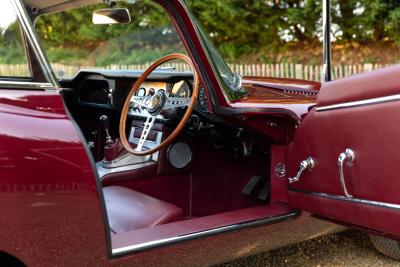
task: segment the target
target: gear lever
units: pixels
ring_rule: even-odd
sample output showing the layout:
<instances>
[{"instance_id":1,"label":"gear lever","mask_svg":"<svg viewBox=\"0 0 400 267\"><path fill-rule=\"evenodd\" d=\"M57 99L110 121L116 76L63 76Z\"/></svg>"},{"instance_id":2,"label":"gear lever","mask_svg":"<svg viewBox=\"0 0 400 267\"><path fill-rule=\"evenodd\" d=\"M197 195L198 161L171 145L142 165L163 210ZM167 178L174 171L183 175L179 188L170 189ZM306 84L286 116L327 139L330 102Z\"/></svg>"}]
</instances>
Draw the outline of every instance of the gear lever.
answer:
<instances>
[{"instance_id":1,"label":"gear lever","mask_svg":"<svg viewBox=\"0 0 400 267\"><path fill-rule=\"evenodd\" d=\"M106 144L110 144L113 143L113 140L109 132L109 119L107 115L102 115L100 118L100 122L105 131L106 135Z\"/></svg>"}]
</instances>

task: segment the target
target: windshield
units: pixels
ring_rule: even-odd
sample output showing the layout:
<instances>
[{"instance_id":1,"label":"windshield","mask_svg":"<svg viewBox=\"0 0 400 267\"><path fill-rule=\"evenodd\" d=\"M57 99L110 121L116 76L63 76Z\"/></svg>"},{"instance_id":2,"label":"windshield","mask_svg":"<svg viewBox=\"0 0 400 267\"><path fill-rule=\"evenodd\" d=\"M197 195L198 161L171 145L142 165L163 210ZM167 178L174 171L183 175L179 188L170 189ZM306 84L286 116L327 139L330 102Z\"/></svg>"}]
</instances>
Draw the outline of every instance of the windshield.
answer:
<instances>
[{"instance_id":1,"label":"windshield","mask_svg":"<svg viewBox=\"0 0 400 267\"><path fill-rule=\"evenodd\" d=\"M205 48L217 71L222 79L226 94L229 99L235 99L243 95L245 91L241 86L241 81L242 79L240 75L233 72L229 67L226 62L216 48L209 38L205 31L196 18L191 12L190 14L192 19L203 42Z\"/></svg>"},{"instance_id":2,"label":"windshield","mask_svg":"<svg viewBox=\"0 0 400 267\"><path fill-rule=\"evenodd\" d=\"M106 4L97 4L40 16L35 20L35 26L41 43L58 78L73 78L81 69L110 70L128 70L143 71L155 61L164 56L174 53L188 54L168 14L160 5L149 0L145 0L134 3L118 2L114 7L127 8L130 14L131 20L130 24L92 24L92 11L110 7ZM169 62L176 71L190 71L189 66L183 63ZM164 63L163 68L170 67Z\"/></svg>"},{"instance_id":3,"label":"windshield","mask_svg":"<svg viewBox=\"0 0 400 267\"><path fill-rule=\"evenodd\" d=\"M96 4L41 16L36 19L35 26L42 44L58 78L72 78L82 69L90 69L103 70L107 69L118 70L134 70L143 71L153 62L164 56L174 53L182 53L187 54L184 46L168 14L159 4L149 0L144 0L133 3L119 2L113 7L127 8L130 14L131 20L130 24L116 24L96 25L92 23L92 14L94 10L110 7L106 4ZM243 95L244 91L241 87L241 76L232 72L209 38L209 34L204 31L197 19L188 8L189 13L210 59L228 99L237 98ZM178 71L190 71L189 66L182 64L173 64L174 69Z\"/></svg>"}]
</instances>

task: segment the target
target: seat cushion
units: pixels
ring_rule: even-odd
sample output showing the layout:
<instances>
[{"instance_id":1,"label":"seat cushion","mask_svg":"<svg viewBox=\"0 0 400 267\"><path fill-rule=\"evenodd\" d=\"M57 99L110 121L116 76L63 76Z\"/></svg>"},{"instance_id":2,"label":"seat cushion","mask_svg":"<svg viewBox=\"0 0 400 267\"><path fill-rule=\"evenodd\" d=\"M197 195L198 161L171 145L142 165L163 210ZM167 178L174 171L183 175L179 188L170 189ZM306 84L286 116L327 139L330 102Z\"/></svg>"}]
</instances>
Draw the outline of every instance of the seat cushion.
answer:
<instances>
[{"instance_id":1,"label":"seat cushion","mask_svg":"<svg viewBox=\"0 0 400 267\"><path fill-rule=\"evenodd\" d=\"M106 206L109 223L112 232L117 233L164 224L182 219L183 217L183 210L175 205L165 202L125 187L116 186L104 187L103 192Z\"/></svg>"}]
</instances>

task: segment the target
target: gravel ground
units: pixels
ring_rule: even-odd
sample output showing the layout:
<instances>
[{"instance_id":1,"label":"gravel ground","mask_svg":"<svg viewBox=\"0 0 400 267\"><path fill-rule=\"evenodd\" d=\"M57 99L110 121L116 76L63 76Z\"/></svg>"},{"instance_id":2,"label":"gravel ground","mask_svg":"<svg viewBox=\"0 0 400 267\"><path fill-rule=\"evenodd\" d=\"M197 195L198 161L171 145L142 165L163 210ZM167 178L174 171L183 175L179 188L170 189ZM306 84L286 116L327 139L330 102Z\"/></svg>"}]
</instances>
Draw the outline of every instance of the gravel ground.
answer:
<instances>
[{"instance_id":1,"label":"gravel ground","mask_svg":"<svg viewBox=\"0 0 400 267\"><path fill-rule=\"evenodd\" d=\"M289 247L283 248L241 259L233 262L220 265L220 267L255 266L335 266L339 267L346 266L356 267L360 266L400 266L400 262L392 260L376 251L369 239L368 235L354 231L348 231L308 241Z\"/></svg>"}]
</instances>

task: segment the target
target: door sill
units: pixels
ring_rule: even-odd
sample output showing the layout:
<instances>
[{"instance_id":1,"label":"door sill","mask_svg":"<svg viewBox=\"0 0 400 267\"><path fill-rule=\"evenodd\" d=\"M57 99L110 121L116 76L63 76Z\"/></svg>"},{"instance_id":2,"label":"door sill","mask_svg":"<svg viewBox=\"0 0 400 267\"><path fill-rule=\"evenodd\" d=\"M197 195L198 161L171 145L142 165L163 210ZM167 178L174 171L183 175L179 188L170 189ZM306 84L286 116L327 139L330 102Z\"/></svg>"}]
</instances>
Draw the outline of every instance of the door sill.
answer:
<instances>
[{"instance_id":1,"label":"door sill","mask_svg":"<svg viewBox=\"0 0 400 267\"><path fill-rule=\"evenodd\" d=\"M112 245L112 257L120 257L129 254L141 252L150 249L154 248L214 235L233 231L249 227L253 227L277 223L286 220L295 218L299 216L299 212L294 210L290 210L286 203L278 203L274 204L245 209L213 215L186 220L127 232L114 234L111 235Z\"/></svg>"}]
</instances>

